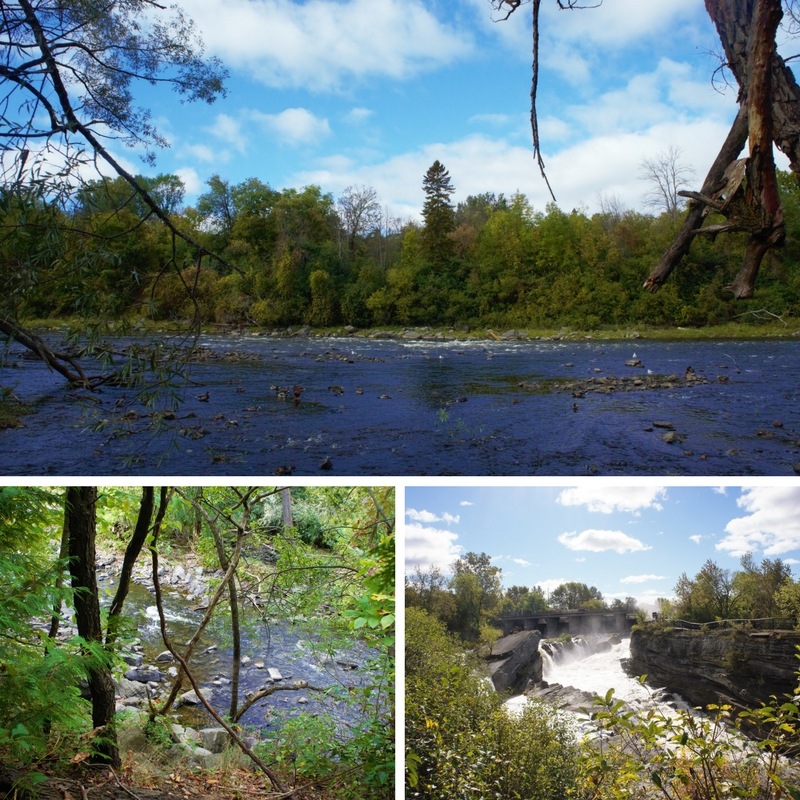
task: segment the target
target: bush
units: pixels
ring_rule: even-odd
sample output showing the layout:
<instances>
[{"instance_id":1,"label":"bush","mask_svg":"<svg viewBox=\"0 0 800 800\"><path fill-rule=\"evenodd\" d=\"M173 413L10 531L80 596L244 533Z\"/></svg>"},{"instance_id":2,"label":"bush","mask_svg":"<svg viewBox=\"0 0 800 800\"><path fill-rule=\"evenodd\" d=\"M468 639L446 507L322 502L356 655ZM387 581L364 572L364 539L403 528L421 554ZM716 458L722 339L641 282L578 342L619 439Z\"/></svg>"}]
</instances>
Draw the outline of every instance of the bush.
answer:
<instances>
[{"instance_id":1,"label":"bush","mask_svg":"<svg viewBox=\"0 0 800 800\"><path fill-rule=\"evenodd\" d=\"M509 713L489 683L479 675L476 661L463 653L454 639L446 633L444 625L418 607L406 610L406 732L407 798L526 798L530 800L562 800L577 776L577 746L570 722L547 705L529 702L521 715Z\"/></svg>"}]
</instances>

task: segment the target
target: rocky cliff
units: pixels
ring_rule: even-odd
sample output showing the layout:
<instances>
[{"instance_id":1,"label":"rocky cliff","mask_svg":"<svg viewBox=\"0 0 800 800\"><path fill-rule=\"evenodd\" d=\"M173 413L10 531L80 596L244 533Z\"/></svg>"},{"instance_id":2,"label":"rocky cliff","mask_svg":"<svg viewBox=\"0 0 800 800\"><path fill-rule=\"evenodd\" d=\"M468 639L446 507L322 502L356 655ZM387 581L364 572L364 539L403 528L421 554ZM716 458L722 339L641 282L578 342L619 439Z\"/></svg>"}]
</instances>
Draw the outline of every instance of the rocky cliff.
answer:
<instances>
[{"instance_id":1,"label":"rocky cliff","mask_svg":"<svg viewBox=\"0 0 800 800\"><path fill-rule=\"evenodd\" d=\"M525 690L529 682L536 683L542 679L542 659L538 649L541 634L537 631L524 631L504 637L496 642L487 658L490 676L497 692L511 692L518 695Z\"/></svg>"},{"instance_id":2,"label":"rocky cliff","mask_svg":"<svg viewBox=\"0 0 800 800\"><path fill-rule=\"evenodd\" d=\"M702 632L676 631L658 634L636 629L631 636L631 657L626 667L630 675L648 675L648 684L662 686L679 694L694 705L701 706L721 702L736 705L754 706L774 695L780 699L787 694L793 695L798 684L796 672L800 666L795 645L800 645L800 633L763 631L756 632L732 631Z\"/></svg>"}]
</instances>

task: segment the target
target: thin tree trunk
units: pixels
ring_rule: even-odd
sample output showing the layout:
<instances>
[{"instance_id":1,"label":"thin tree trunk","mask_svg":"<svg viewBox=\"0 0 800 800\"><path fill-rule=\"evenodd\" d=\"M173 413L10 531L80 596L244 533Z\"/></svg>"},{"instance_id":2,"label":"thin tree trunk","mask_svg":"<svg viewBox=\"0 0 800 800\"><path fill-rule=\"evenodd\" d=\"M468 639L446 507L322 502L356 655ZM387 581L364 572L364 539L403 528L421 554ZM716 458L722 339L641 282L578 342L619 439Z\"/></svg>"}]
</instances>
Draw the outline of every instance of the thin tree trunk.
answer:
<instances>
[{"instance_id":1,"label":"thin tree trunk","mask_svg":"<svg viewBox=\"0 0 800 800\"><path fill-rule=\"evenodd\" d=\"M60 626L61 610L61 601L59 600L54 604L50 628L48 632L48 637L53 640L57 635ZM69 530L66 523L66 515L65 522L62 528L62 533L59 554L59 560L63 563L68 558L69 550ZM61 589L63 585L64 573L63 569L60 569L55 585L57 590Z\"/></svg>"},{"instance_id":2,"label":"thin tree trunk","mask_svg":"<svg viewBox=\"0 0 800 800\"><path fill-rule=\"evenodd\" d=\"M71 577L78 634L88 642L102 643L103 639L96 579L95 539L96 533L96 487L67 487L64 525L67 530ZM110 670L106 667L98 665L91 668L87 674L92 700L92 720L94 729L102 729L95 745L93 759L117 768L121 764L114 727L115 699L115 688Z\"/></svg>"},{"instance_id":3,"label":"thin tree trunk","mask_svg":"<svg viewBox=\"0 0 800 800\"><path fill-rule=\"evenodd\" d=\"M282 527L294 527L292 508L291 493L289 488L285 488L281 490L282 510Z\"/></svg>"},{"instance_id":4,"label":"thin tree trunk","mask_svg":"<svg viewBox=\"0 0 800 800\"><path fill-rule=\"evenodd\" d=\"M229 712L229 717L232 721L237 719L238 698L239 692L241 655L240 609L236 584L236 572L232 571L227 584L231 617L232 653L231 698ZM202 515L208 525L213 537L220 565L227 573L230 569L230 561L226 553L224 542L218 526L216 522L201 504L185 495L184 499L189 499L198 514ZM238 525L239 539L247 529L249 518L250 506L245 502L242 523Z\"/></svg>"},{"instance_id":5,"label":"thin tree trunk","mask_svg":"<svg viewBox=\"0 0 800 800\"><path fill-rule=\"evenodd\" d=\"M130 581L133 568L147 537L149 530L154 508L154 487L142 487L142 494L139 511L133 534L126 549L117 591L110 607L106 638L106 644L111 646L117 637L123 605L130 587Z\"/></svg>"}]
</instances>

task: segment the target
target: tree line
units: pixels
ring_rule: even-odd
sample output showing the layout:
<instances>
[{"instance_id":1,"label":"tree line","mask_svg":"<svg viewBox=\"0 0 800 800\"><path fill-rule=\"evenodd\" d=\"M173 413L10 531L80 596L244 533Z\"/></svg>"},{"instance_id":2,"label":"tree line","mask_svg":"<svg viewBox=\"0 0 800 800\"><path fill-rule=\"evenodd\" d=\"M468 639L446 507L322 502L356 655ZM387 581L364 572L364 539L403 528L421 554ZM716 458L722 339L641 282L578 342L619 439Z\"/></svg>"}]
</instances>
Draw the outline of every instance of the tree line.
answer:
<instances>
[{"instance_id":1,"label":"tree line","mask_svg":"<svg viewBox=\"0 0 800 800\"><path fill-rule=\"evenodd\" d=\"M621 208L618 202L606 202L600 214L576 208L567 214L552 203L540 212L519 192L510 197L489 192L452 203L454 188L448 171L437 160L423 177L425 200L421 221L394 219L371 186L349 186L337 198L316 186L278 190L256 177L234 184L215 174L193 206L183 206L185 189L177 175L136 176L187 238L176 238L124 178L91 180L66 201L43 194L37 186L0 188L0 256L12 267L3 278L4 312L19 320L55 317L172 321L282 327L300 325L509 327L596 329L629 325L704 326L736 319L756 321L748 312L765 309L781 317L796 313L800 303L800 188L789 173L778 174L787 228L787 247L769 253L754 300L736 302L724 289L741 261L744 238L698 239L679 274L656 295L641 291L643 279L682 221L673 208L656 215Z\"/></svg>"},{"instance_id":2,"label":"tree line","mask_svg":"<svg viewBox=\"0 0 800 800\"><path fill-rule=\"evenodd\" d=\"M406 606L419 608L439 620L450 633L469 643L480 642L488 643L499 636L499 631L492 626L492 620L501 615L562 610L599 610L606 609L635 611L638 603L634 597L616 598L608 602L596 587L577 582L564 582L548 593L539 586L528 587L515 585L504 590L502 583L502 568L493 565L489 556L485 553L469 552L452 562L450 577L445 576L439 567L432 565L424 570L418 565L411 575L406 575L405 594Z\"/></svg>"},{"instance_id":3,"label":"tree line","mask_svg":"<svg viewBox=\"0 0 800 800\"><path fill-rule=\"evenodd\" d=\"M762 559L759 564L750 552L741 557L739 570L732 570L721 567L709 558L693 578L682 572L674 588L675 599L660 598L658 602L661 616L702 623L728 619L761 619L781 616L800 620L800 583L793 578L790 566L781 559Z\"/></svg>"}]
</instances>

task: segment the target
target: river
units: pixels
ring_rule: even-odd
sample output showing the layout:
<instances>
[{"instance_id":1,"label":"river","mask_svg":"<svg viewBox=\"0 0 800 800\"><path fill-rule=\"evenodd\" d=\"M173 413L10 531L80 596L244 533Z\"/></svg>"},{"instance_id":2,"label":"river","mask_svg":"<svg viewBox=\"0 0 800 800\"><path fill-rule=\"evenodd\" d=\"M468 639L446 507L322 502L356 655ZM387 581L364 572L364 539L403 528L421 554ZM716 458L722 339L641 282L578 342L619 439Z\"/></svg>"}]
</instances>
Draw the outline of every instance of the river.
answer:
<instances>
[{"instance_id":1,"label":"river","mask_svg":"<svg viewBox=\"0 0 800 800\"><path fill-rule=\"evenodd\" d=\"M324 622L303 626L279 620L272 620L269 625L252 621L243 632L241 653L252 660L241 669L239 694L242 700L247 692L257 692L267 683L267 668L277 668L283 677L280 686L299 679L319 688L342 688L345 694L369 680L368 661L376 655L351 637L348 643L341 642L332 657L324 643ZM340 727L347 728L359 722L357 709L334 695L308 690L277 691L255 703L241 718L241 723L256 729L264 736L279 729L283 718L301 715L330 715ZM193 651L190 664L194 675L206 695L211 689L212 703L224 716L229 710L232 661L230 635L224 622L216 614ZM145 587L132 583L125 604L125 616L136 621L145 664L155 664L155 657L166 649L161 636L154 596ZM204 614L177 592L166 589L164 593L164 608L168 634L179 651L195 632ZM183 706L177 709L184 723L201 726L217 724L201 706ZM100 581L99 588L103 605L111 601L116 580L109 577ZM156 664L163 673L173 664ZM263 669L255 666L258 659L264 660Z\"/></svg>"},{"instance_id":2,"label":"river","mask_svg":"<svg viewBox=\"0 0 800 800\"><path fill-rule=\"evenodd\" d=\"M584 657L585 649L581 640L575 640L575 649L570 651L557 651L554 657L540 649L543 661L543 679L549 683L572 687L596 695L605 696L609 689L613 689L615 699L625 701L631 708L639 710L655 707L670 716L676 708L689 711L690 706L681 698L673 694L664 695L660 690L642 686L636 678L628 675L622 667L622 662L630 656L630 639L626 638L609 650L592 654ZM507 701L508 708L519 708L528 700L523 696L516 696Z\"/></svg>"},{"instance_id":3,"label":"river","mask_svg":"<svg viewBox=\"0 0 800 800\"><path fill-rule=\"evenodd\" d=\"M345 475L791 475L800 460L800 347L792 340L724 341L593 341L432 342L336 338L300 338L229 334L202 337L201 345L218 354L233 354L233 359L208 360L192 367L192 385L179 391L181 402L175 417L155 431L147 409L122 387L105 387L97 394L71 389L39 361L24 359L21 348L13 346L0 364L0 382L36 411L21 418L25 427L0 431L0 473L19 475ZM557 383L603 377L683 376L688 366L708 383L664 389L582 394L552 390ZM652 423L661 421L674 427L671 444L663 438L671 432ZM293 386L303 387L298 404L293 401ZM625 366L635 355L640 367Z\"/></svg>"}]
</instances>

